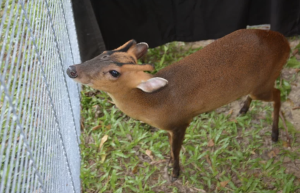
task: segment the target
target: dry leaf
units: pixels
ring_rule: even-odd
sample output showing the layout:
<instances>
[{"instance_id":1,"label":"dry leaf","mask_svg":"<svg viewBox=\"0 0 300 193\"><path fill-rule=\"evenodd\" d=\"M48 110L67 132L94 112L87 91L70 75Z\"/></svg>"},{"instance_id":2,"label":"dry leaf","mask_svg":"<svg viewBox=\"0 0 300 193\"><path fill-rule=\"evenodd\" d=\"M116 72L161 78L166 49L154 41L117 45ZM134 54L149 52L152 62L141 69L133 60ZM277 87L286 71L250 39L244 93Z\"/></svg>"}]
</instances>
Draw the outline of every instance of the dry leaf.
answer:
<instances>
[{"instance_id":1,"label":"dry leaf","mask_svg":"<svg viewBox=\"0 0 300 193\"><path fill-rule=\"evenodd\" d=\"M222 186L223 189L229 182L229 180L226 181L220 182L220 186L217 187L216 190L220 190Z\"/></svg>"},{"instance_id":2,"label":"dry leaf","mask_svg":"<svg viewBox=\"0 0 300 193\"><path fill-rule=\"evenodd\" d=\"M280 153L280 149L278 148L273 148L274 153L277 155Z\"/></svg>"},{"instance_id":3,"label":"dry leaf","mask_svg":"<svg viewBox=\"0 0 300 193\"><path fill-rule=\"evenodd\" d=\"M254 151L250 151L251 154L255 155L256 153Z\"/></svg>"},{"instance_id":4,"label":"dry leaf","mask_svg":"<svg viewBox=\"0 0 300 193\"><path fill-rule=\"evenodd\" d=\"M152 161L150 164L152 165L159 164L167 161L165 160L160 160L156 161Z\"/></svg>"},{"instance_id":5,"label":"dry leaf","mask_svg":"<svg viewBox=\"0 0 300 193\"><path fill-rule=\"evenodd\" d=\"M81 128L80 127L81 131L84 131L84 121L82 117L80 122Z\"/></svg>"},{"instance_id":6,"label":"dry leaf","mask_svg":"<svg viewBox=\"0 0 300 193\"><path fill-rule=\"evenodd\" d=\"M300 72L300 67L299 69L295 69L296 74L297 73Z\"/></svg>"},{"instance_id":7,"label":"dry leaf","mask_svg":"<svg viewBox=\"0 0 300 193\"><path fill-rule=\"evenodd\" d=\"M299 85L295 83L290 83L291 85L297 87ZM288 97L288 99L289 99L289 98Z\"/></svg>"},{"instance_id":8,"label":"dry leaf","mask_svg":"<svg viewBox=\"0 0 300 193\"><path fill-rule=\"evenodd\" d=\"M98 129L102 127L102 125L99 125L92 128L93 131Z\"/></svg>"},{"instance_id":9,"label":"dry leaf","mask_svg":"<svg viewBox=\"0 0 300 193\"><path fill-rule=\"evenodd\" d=\"M126 136L131 142L132 140L132 136L129 134L127 134Z\"/></svg>"},{"instance_id":10,"label":"dry leaf","mask_svg":"<svg viewBox=\"0 0 300 193\"><path fill-rule=\"evenodd\" d=\"M212 166L212 164L209 158L209 155L205 155L206 161L210 164L208 165Z\"/></svg>"},{"instance_id":11,"label":"dry leaf","mask_svg":"<svg viewBox=\"0 0 300 193\"><path fill-rule=\"evenodd\" d=\"M107 155L105 154L101 156L101 163L104 163L105 160Z\"/></svg>"},{"instance_id":12,"label":"dry leaf","mask_svg":"<svg viewBox=\"0 0 300 193\"><path fill-rule=\"evenodd\" d=\"M154 176L156 177L152 177L152 180L158 180L158 176Z\"/></svg>"},{"instance_id":13,"label":"dry leaf","mask_svg":"<svg viewBox=\"0 0 300 193\"><path fill-rule=\"evenodd\" d=\"M98 105L93 105L92 108L96 108L96 109L101 107Z\"/></svg>"},{"instance_id":14,"label":"dry leaf","mask_svg":"<svg viewBox=\"0 0 300 193\"><path fill-rule=\"evenodd\" d=\"M213 141L213 139L210 139L207 146L209 147L213 147L215 145Z\"/></svg>"},{"instance_id":15,"label":"dry leaf","mask_svg":"<svg viewBox=\"0 0 300 193\"><path fill-rule=\"evenodd\" d=\"M229 182L229 180L221 182L220 183L221 187L225 187Z\"/></svg>"},{"instance_id":16,"label":"dry leaf","mask_svg":"<svg viewBox=\"0 0 300 193\"><path fill-rule=\"evenodd\" d=\"M275 157L280 153L280 149L278 148L273 148L272 151L271 150L268 154L268 157L271 158Z\"/></svg>"},{"instance_id":17,"label":"dry leaf","mask_svg":"<svg viewBox=\"0 0 300 193\"><path fill-rule=\"evenodd\" d=\"M268 162L263 160L258 162L261 164L266 164Z\"/></svg>"},{"instance_id":18,"label":"dry leaf","mask_svg":"<svg viewBox=\"0 0 300 193\"><path fill-rule=\"evenodd\" d=\"M294 102L289 98L285 101L290 103L292 107L294 106Z\"/></svg>"},{"instance_id":19,"label":"dry leaf","mask_svg":"<svg viewBox=\"0 0 300 193\"><path fill-rule=\"evenodd\" d=\"M229 133L227 131L223 130L222 133L224 135L228 135Z\"/></svg>"},{"instance_id":20,"label":"dry leaf","mask_svg":"<svg viewBox=\"0 0 300 193\"><path fill-rule=\"evenodd\" d=\"M228 115L231 115L233 113L233 109L230 109L229 113L228 111Z\"/></svg>"},{"instance_id":21,"label":"dry leaf","mask_svg":"<svg viewBox=\"0 0 300 193\"><path fill-rule=\"evenodd\" d=\"M229 120L235 123L239 122L235 119L231 119L233 120Z\"/></svg>"},{"instance_id":22,"label":"dry leaf","mask_svg":"<svg viewBox=\"0 0 300 193\"><path fill-rule=\"evenodd\" d=\"M114 105L116 104L112 101L110 100L109 100L106 101Z\"/></svg>"},{"instance_id":23,"label":"dry leaf","mask_svg":"<svg viewBox=\"0 0 300 193\"><path fill-rule=\"evenodd\" d=\"M276 155L274 151L270 151L268 154L268 157L271 158L276 157Z\"/></svg>"},{"instance_id":24,"label":"dry leaf","mask_svg":"<svg viewBox=\"0 0 300 193\"><path fill-rule=\"evenodd\" d=\"M300 109L300 105L299 107L294 107L292 110Z\"/></svg>"},{"instance_id":25,"label":"dry leaf","mask_svg":"<svg viewBox=\"0 0 300 193\"><path fill-rule=\"evenodd\" d=\"M149 156L152 161L154 161L154 159L152 155L152 151L148 150L146 150L145 153Z\"/></svg>"},{"instance_id":26,"label":"dry leaf","mask_svg":"<svg viewBox=\"0 0 300 193\"><path fill-rule=\"evenodd\" d=\"M133 168L132 173L135 174L138 172L138 165L137 165Z\"/></svg>"},{"instance_id":27,"label":"dry leaf","mask_svg":"<svg viewBox=\"0 0 300 193\"><path fill-rule=\"evenodd\" d=\"M292 146L286 141L283 141L283 147L288 148Z\"/></svg>"},{"instance_id":28,"label":"dry leaf","mask_svg":"<svg viewBox=\"0 0 300 193\"><path fill-rule=\"evenodd\" d=\"M106 128L106 130L110 130L111 129L111 125L107 125Z\"/></svg>"},{"instance_id":29,"label":"dry leaf","mask_svg":"<svg viewBox=\"0 0 300 193\"><path fill-rule=\"evenodd\" d=\"M99 150L100 150L103 145L107 140L108 139L108 135L104 135L106 136L103 136L100 143Z\"/></svg>"},{"instance_id":30,"label":"dry leaf","mask_svg":"<svg viewBox=\"0 0 300 193\"><path fill-rule=\"evenodd\" d=\"M192 188L193 189L197 191L199 193L206 193L206 191L202 189Z\"/></svg>"}]
</instances>

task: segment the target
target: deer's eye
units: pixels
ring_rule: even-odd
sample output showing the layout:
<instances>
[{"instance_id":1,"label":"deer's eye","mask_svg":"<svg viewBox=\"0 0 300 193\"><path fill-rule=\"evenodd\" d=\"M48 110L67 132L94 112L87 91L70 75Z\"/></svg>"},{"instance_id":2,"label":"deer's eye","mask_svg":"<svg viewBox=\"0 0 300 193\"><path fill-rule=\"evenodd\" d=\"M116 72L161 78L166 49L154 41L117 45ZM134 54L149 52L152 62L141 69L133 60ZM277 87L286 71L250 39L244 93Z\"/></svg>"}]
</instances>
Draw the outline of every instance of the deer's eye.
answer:
<instances>
[{"instance_id":1,"label":"deer's eye","mask_svg":"<svg viewBox=\"0 0 300 193\"><path fill-rule=\"evenodd\" d=\"M114 70L110 70L109 72L112 76L116 78L120 76L120 73L118 71Z\"/></svg>"}]
</instances>

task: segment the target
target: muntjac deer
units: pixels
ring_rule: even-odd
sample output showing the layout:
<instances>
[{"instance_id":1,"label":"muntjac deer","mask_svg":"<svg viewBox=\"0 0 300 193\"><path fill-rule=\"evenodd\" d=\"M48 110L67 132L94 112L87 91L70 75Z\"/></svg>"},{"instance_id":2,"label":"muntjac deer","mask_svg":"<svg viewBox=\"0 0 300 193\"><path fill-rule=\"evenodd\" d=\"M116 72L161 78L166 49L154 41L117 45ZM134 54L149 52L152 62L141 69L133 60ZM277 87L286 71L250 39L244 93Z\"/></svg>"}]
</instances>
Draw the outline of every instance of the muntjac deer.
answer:
<instances>
[{"instance_id":1,"label":"muntjac deer","mask_svg":"<svg viewBox=\"0 0 300 193\"><path fill-rule=\"evenodd\" d=\"M275 80L279 75L289 56L290 50L289 43L282 34L272 31L249 29L244 29L236 31L217 40L202 49L167 67L152 75L143 71L154 71L154 66L147 64L137 65L137 60L147 53L148 46L145 42L137 44L133 39L113 51L105 51L95 58L80 64L71 66L66 70L69 77L82 84L107 92L119 109L132 118L140 120L153 126L167 131L171 148L171 160L173 164L172 181L177 179L180 171L179 160L179 155L186 129L193 117L201 113L207 112L229 103L243 96L249 95L240 111L240 115L246 113L252 100L258 100L274 102L273 121L271 138L274 142L278 141L279 132L278 127L280 104L280 91L274 87Z\"/></svg>"}]
</instances>

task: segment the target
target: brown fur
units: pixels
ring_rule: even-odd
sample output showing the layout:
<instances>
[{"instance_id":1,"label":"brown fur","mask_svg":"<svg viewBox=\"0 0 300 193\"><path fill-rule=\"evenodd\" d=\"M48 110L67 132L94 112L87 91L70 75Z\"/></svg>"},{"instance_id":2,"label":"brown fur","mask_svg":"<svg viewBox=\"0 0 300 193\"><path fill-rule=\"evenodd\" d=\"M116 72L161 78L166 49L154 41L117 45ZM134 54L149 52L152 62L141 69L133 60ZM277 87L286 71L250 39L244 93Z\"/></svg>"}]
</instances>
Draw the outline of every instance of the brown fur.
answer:
<instances>
[{"instance_id":1,"label":"brown fur","mask_svg":"<svg viewBox=\"0 0 300 193\"><path fill-rule=\"evenodd\" d=\"M91 77L89 82L83 79L80 74L87 74L92 71L84 70L86 63L76 67L80 70L78 81L89 84L94 88L108 92L120 110L131 117L140 120L158 128L169 131L169 139L171 147L171 158L173 162L173 179L177 179L179 172L179 153L186 129L193 117L201 113L210 111L229 103L245 95L250 95L240 113L246 113L253 98L254 99L274 102L274 118L272 132L272 141L278 141L278 121L280 105L280 91L274 88L274 83L289 56L290 48L288 42L281 34L272 31L256 30L238 30L216 41L197 52L161 70L153 76L139 70L132 70L134 66L126 69L126 65L120 66L109 63L101 64L101 73ZM144 81L152 77L160 77L166 79L168 82L167 86L151 93L146 93L135 87L139 82ZM121 72L121 76L115 80L109 79L104 79L105 73L111 69L115 69ZM124 53L119 53L125 58L131 56L135 56L135 45ZM130 41L118 48L124 48ZM149 70L150 66L145 65L145 69ZM120 57L116 57L119 62ZM137 67L141 68L139 64Z\"/></svg>"}]
</instances>

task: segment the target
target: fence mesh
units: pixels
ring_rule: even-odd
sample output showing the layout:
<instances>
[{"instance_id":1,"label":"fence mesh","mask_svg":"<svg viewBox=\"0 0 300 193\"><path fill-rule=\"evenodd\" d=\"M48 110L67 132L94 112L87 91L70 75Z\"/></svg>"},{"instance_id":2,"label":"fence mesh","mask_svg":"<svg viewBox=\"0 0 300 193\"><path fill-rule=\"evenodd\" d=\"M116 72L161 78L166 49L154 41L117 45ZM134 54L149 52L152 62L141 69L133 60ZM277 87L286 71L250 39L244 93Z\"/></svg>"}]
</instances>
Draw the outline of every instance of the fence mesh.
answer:
<instances>
[{"instance_id":1,"label":"fence mesh","mask_svg":"<svg viewBox=\"0 0 300 193\"><path fill-rule=\"evenodd\" d=\"M0 29L0 131L0 192L27 192L48 192L53 193L80 192L80 159L79 146L80 124L80 111L79 88L71 79L66 78L66 70L68 66L80 62L79 54L71 4L70 0L0 0L0 16L1 20Z\"/></svg>"}]
</instances>

